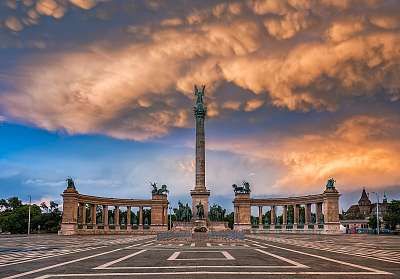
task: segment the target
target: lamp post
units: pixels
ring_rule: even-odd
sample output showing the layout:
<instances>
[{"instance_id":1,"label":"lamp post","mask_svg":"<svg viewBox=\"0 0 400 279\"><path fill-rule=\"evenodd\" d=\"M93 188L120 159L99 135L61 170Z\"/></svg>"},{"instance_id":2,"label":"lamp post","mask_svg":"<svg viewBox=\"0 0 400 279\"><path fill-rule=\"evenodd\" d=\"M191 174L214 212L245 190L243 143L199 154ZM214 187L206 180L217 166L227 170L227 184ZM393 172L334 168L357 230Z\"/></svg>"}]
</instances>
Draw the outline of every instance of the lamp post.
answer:
<instances>
[{"instance_id":1,"label":"lamp post","mask_svg":"<svg viewBox=\"0 0 400 279\"><path fill-rule=\"evenodd\" d=\"M28 235L30 235L31 219L31 195L29 195L29 201L28 216Z\"/></svg>"},{"instance_id":2,"label":"lamp post","mask_svg":"<svg viewBox=\"0 0 400 279\"><path fill-rule=\"evenodd\" d=\"M376 192L371 192L374 193L376 196L377 201L376 206L376 211L377 227L377 235L379 235L380 228L379 223L379 194Z\"/></svg>"}]
</instances>

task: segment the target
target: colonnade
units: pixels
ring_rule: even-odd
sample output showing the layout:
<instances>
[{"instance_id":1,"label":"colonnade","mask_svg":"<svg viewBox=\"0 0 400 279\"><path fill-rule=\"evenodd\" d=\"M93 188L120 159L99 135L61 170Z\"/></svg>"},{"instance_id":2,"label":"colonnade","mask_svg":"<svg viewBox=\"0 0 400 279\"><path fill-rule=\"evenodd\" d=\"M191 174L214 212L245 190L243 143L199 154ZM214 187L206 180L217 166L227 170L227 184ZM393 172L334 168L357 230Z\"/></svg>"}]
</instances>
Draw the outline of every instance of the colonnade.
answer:
<instances>
[{"instance_id":1,"label":"colonnade","mask_svg":"<svg viewBox=\"0 0 400 279\"><path fill-rule=\"evenodd\" d=\"M78 203L78 229L102 229L106 230L113 229L119 230L120 229L148 229L152 222L151 221L151 217L148 219L144 217L144 206L140 206L134 207L130 206L126 206L126 216L122 221L120 216L122 211L120 206L111 206L111 208L114 208L113 213L113 222L110 224L109 211L110 206L106 205L100 205L101 209L101 220L98 220L98 205L94 204ZM166 226L168 225L168 206L162 206L161 219L161 223L157 223L157 225ZM132 213L135 214L132 210L134 208L138 208L137 221L138 222L132 221ZM89 207L89 213L90 219L86 217L88 217L87 211Z\"/></svg>"},{"instance_id":2,"label":"colonnade","mask_svg":"<svg viewBox=\"0 0 400 279\"><path fill-rule=\"evenodd\" d=\"M168 202L166 194L153 194L151 199L119 199L91 196L79 194L75 188L67 188L63 193L63 215L60 233L64 235L83 234L113 234L136 233L151 233L168 230ZM138 220L137 224L133 224L132 219L132 208L138 208ZM126 222L120 222L121 208L123 207L127 209L126 214L122 220ZM109 212L110 207L114 209L112 218L114 222L110 223ZM148 218L144 218L144 212L147 207L151 212ZM98 218L98 208L101 209L101 218Z\"/></svg>"},{"instance_id":3,"label":"colonnade","mask_svg":"<svg viewBox=\"0 0 400 279\"><path fill-rule=\"evenodd\" d=\"M236 193L234 201L234 230L250 230L254 232L258 231L281 232L298 232L321 233L334 233L338 232L340 228L339 219L339 205L338 203L340 194L335 188L329 187L322 194L282 198L258 199L250 197L250 193ZM270 206L270 222L267 223L263 222L263 207ZM258 207L258 216L252 220L251 211L252 207ZM282 213L281 222L278 222L277 215L277 208L282 206ZM300 221L300 207L304 206L304 220ZM312 220L312 208L314 204L315 210L315 221ZM289 221L289 207L290 208L292 217Z\"/></svg>"},{"instance_id":4,"label":"colonnade","mask_svg":"<svg viewBox=\"0 0 400 279\"><path fill-rule=\"evenodd\" d=\"M263 209L266 205L258 205L258 220L257 225L261 228L267 227L267 224L271 229L276 227L286 229L300 228L302 226L308 226L308 228L314 228L313 225L318 225L320 229L323 228L323 216L322 212L323 208L323 202L318 202L314 204L316 209L315 214L315 220L312 220L312 203L308 203L304 204L305 212L304 216L304 220L305 221L301 222L300 217L300 210L301 204L285 205L267 205L270 207L269 218L270 222L266 224L266 215L264 218L264 223L263 220ZM278 206L282 207L282 221L278 222L277 209ZM292 209L292 218L290 221L288 217L289 213L289 209ZM254 228L256 224L252 223L252 227ZM253 203L257 203L257 200L253 200ZM236 209L235 212L239 212Z\"/></svg>"}]
</instances>

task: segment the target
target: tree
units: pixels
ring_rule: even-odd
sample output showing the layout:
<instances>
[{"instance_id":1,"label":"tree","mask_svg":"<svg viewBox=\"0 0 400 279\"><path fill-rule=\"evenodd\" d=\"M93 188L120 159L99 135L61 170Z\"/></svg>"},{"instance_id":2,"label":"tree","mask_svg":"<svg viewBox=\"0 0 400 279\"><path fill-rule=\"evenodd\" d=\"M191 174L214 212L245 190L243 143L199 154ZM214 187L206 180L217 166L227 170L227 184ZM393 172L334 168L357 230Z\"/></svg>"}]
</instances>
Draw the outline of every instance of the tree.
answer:
<instances>
[{"instance_id":1,"label":"tree","mask_svg":"<svg viewBox=\"0 0 400 279\"><path fill-rule=\"evenodd\" d=\"M400 200L393 200L388 204L388 208L386 213L384 217L383 218L384 220L390 228L390 229L394 230L396 227L396 225L400 224Z\"/></svg>"},{"instance_id":2,"label":"tree","mask_svg":"<svg viewBox=\"0 0 400 279\"><path fill-rule=\"evenodd\" d=\"M50 201L50 209L52 212L57 211L58 211L58 207L59 205L54 201Z\"/></svg>"},{"instance_id":3,"label":"tree","mask_svg":"<svg viewBox=\"0 0 400 279\"><path fill-rule=\"evenodd\" d=\"M0 216L0 226L3 231L7 231L13 233L27 233L28 217L29 205L22 205L10 211L6 212ZM37 216L41 216L41 211L40 207L36 205L32 205L31 208L32 225L34 225L34 220L38 220Z\"/></svg>"},{"instance_id":4,"label":"tree","mask_svg":"<svg viewBox=\"0 0 400 279\"><path fill-rule=\"evenodd\" d=\"M48 213L49 209L45 202L43 202L40 204L40 208L42 208L42 210Z\"/></svg>"},{"instance_id":5,"label":"tree","mask_svg":"<svg viewBox=\"0 0 400 279\"><path fill-rule=\"evenodd\" d=\"M4 200L5 199L0 200L0 206L7 210L0 211L0 231L4 231L12 233L27 233L28 219L29 205L23 205L21 201L17 197L13 197L8 199L8 201ZM52 232L56 233L60 227L62 216L60 211L55 206L56 203L53 202L53 210L50 212L42 212L41 208L47 209L43 206L43 202L40 206L33 204L31 206L31 224L32 232L38 231L40 225L41 231Z\"/></svg>"},{"instance_id":6,"label":"tree","mask_svg":"<svg viewBox=\"0 0 400 279\"><path fill-rule=\"evenodd\" d=\"M375 229L377 228L377 220L376 215L373 215L369 217L369 219L368 224L370 228Z\"/></svg>"},{"instance_id":7,"label":"tree","mask_svg":"<svg viewBox=\"0 0 400 279\"><path fill-rule=\"evenodd\" d=\"M2 211L10 209L8 208L10 207L8 202L6 202L8 201L4 199L0 199L0 210Z\"/></svg>"},{"instance_id":8,"label":"tree","mask_svg":"<svg viewBox=\"0 0 400 279\"><path fill-rule=\"evenodd\" d=\"M226 215L225 214L224 221L227 222L228 222L228 227L232 229L233 229L234 221L234 212L232 212L230 213Z\"/></svg>"},{"instance_id":9,"label":"tree","mask_svg":"<svg viewBox=\"0 0 400 279\"><path fill-rule=\"evenodd\" d=\"M17 209L17 208L22 206L22 201L17 198L19 197L12 197L8 199L8 202L9 206L12 210Z\"/></svg>"}]
</instances>

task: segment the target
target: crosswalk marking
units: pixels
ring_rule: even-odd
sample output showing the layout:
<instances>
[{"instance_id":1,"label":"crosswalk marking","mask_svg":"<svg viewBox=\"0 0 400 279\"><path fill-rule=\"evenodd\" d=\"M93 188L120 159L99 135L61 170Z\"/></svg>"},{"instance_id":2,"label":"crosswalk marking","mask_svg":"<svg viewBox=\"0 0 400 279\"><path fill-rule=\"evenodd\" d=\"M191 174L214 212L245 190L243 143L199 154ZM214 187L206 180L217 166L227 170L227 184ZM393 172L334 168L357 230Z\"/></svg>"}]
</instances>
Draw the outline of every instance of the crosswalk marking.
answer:
<instances>
[{"instance_id":1,"label":"crosswalk marking","mask_svg":"<svg viewBox=\"0 0 400 279\"><path fill-rule=\"evenodd\" d=\"M122 244L127 244L141 240L149 239L151 237L145 236L139 236L137 237L133 237L118 239L96 238L86 239L83 241L80 239L64 241L62 238L58 239L57 245L54 244L54 241L49 241L49 245L41 244L36 245L27 242L25 243L9 243L5 242L1 243L2 246L0 252L0 267L35 261L38 260L53 257L61 256L69 254L93 250L106 247L111 245Z\"/></svg>"}]
</instances>

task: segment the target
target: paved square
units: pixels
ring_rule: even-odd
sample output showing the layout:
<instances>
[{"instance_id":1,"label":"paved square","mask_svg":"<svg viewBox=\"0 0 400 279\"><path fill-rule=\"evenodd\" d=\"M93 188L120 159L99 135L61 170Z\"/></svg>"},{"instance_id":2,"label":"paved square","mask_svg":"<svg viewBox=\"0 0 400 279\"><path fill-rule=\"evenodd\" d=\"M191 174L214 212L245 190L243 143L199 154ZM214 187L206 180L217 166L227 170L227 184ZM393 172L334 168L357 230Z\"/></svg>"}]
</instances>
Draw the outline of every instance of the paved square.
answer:
<instances>
[{"instance_id":1,"label":"paved square","mask_svg":"<svg viewBox=\"0 0 400 279\"><path fill-rule=\"evenodd\" d=\"M155 237L143 236L112 236L64 237L48 236L16 237L0 237L0 278L7 278L150 278L158 277L165 278L214 278L361 278L400 278L400 238L393 236L317 236L295 235L248 235L245 241L232 243L212 242L191 242L169 243L156 242Z\"/></svg>"}]
</instances>

